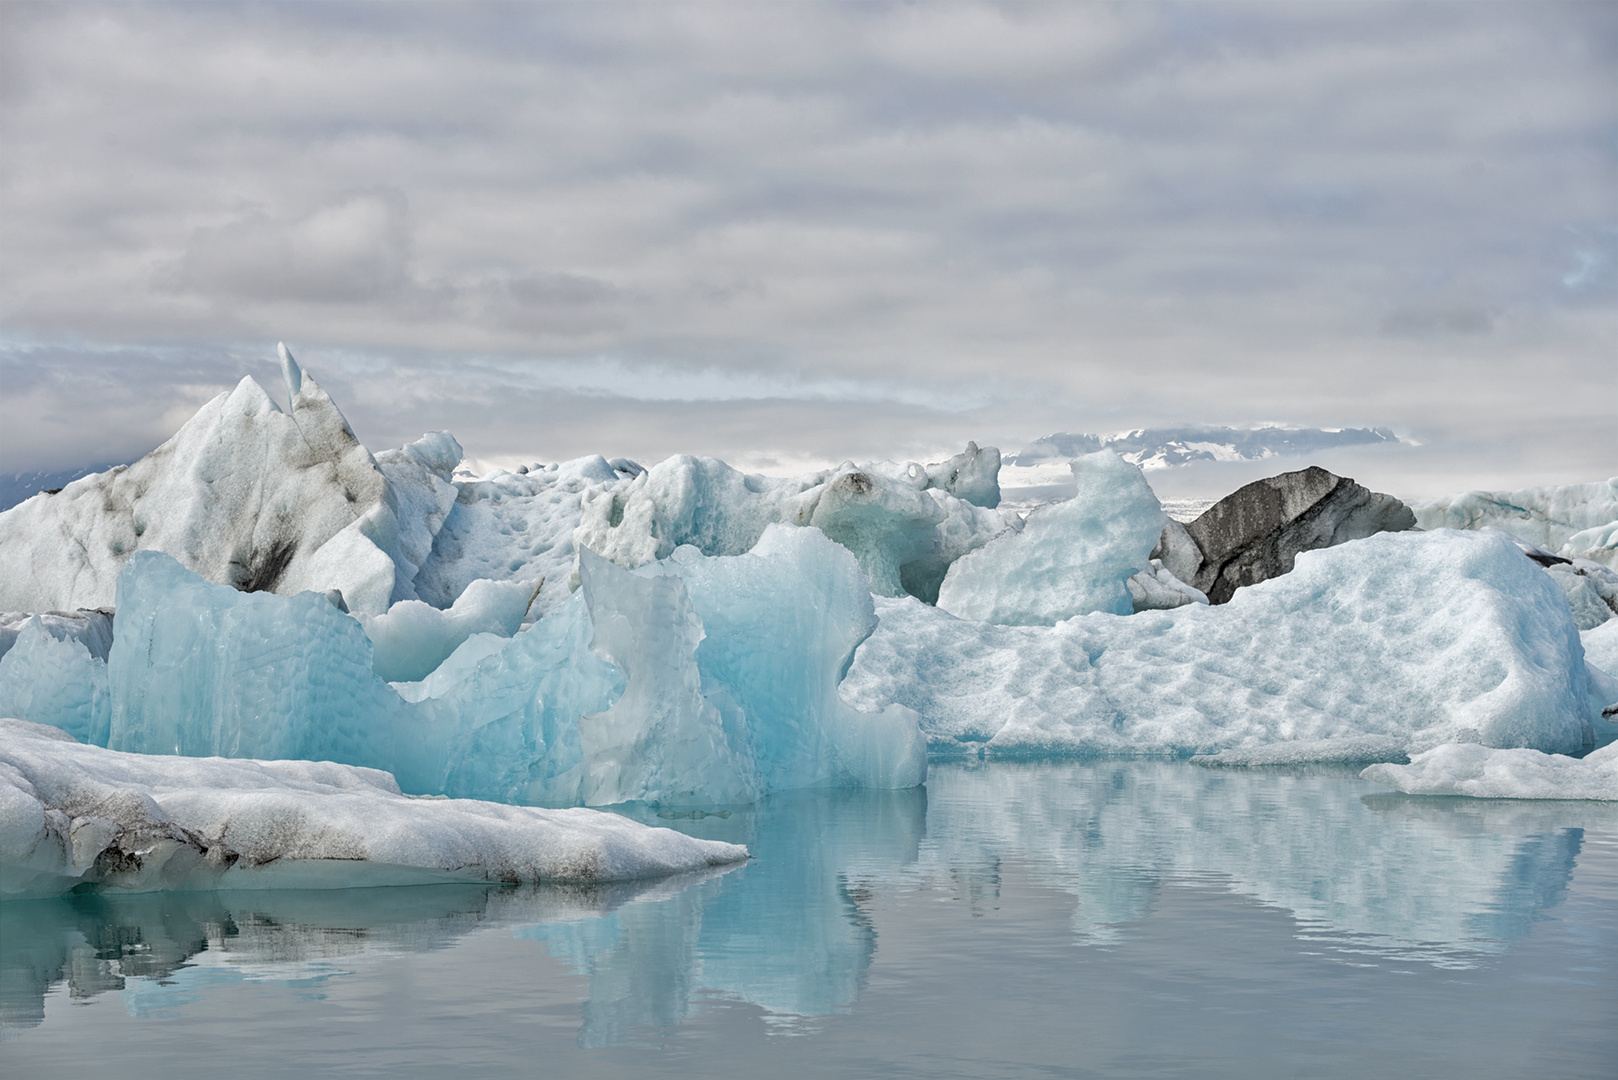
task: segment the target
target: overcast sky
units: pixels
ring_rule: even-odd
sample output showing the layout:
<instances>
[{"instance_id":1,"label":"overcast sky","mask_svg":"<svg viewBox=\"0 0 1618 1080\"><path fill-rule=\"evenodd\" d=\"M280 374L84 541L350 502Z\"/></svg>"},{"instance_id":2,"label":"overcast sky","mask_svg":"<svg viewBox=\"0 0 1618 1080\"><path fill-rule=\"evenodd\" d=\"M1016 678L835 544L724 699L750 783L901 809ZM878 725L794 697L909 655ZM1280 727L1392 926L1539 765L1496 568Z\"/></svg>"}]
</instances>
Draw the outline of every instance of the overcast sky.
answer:
<instances>
[{"instance_id":1,"label":"overcast sky","mask_svg":"<svg viewBox=\"0 0 1618 1080\"><path fill-rule=\"evenodd\" d=\"M165 438L203 401L250 373L283 398L271 357L284 339L376 450L446 427L486 462L549 461L595 452L651 460L690 451L777 473L846 458L927 458L975 440L1013 450L1043 434L1175 423L1389 426L1423 445L1366 459L1361 478L1402 494L1597 479L1618 473L1618 6L1611 3L929 4L32 4L0 3L0 471L131 459Z\"/></svg>"}]
</instances>

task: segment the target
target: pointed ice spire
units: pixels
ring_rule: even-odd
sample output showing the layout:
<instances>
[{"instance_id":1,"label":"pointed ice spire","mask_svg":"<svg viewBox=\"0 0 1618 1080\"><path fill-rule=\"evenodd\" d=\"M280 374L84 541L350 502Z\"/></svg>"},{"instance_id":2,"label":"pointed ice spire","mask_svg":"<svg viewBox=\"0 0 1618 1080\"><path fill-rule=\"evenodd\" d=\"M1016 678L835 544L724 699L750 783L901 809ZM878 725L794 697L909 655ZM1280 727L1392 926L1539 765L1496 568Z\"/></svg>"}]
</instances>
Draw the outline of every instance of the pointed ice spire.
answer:
<instances>
[{"instance_id":1,"label":"pointed ice spire","mask_svg":"<svg viewBox=\"0 0 1618 1080\"><path fill-rule=\"evenodd\" d=\"M301 369L284 343L278 343L278 349L283 371L284 378L288 392L289 407L301 390L302 378Z\"/></svg>"}]
</instances>

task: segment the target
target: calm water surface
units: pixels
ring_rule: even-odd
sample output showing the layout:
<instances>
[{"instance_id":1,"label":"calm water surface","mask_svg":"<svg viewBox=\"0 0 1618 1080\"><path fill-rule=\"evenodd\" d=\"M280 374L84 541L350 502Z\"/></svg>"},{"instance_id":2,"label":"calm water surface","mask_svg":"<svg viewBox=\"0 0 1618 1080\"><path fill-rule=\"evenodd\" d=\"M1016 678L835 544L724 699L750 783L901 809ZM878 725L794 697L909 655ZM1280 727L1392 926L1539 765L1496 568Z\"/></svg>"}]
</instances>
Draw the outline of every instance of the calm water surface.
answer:
<instances>
[{"instance_id":1,"label":"calm water surface","mask_svg":"<svg viewBox=\"0 0 1618 1080\"><path fill-rule=\"evenodd\" d=\"M8 1077L82 1076L110 1070L127 1077L439 1076L1364 1077L1612 1077L1618 1074L1618 806L1421 799L1389 794L1342 771L1214 770L1173 761L934 767L925 792L795 795L723 817L645 818L689 833L749 843L756 860L724 874L605 889L439 887L294 892L82 897L0 905L0 1060Z\"/></svg>"}]
</instances>

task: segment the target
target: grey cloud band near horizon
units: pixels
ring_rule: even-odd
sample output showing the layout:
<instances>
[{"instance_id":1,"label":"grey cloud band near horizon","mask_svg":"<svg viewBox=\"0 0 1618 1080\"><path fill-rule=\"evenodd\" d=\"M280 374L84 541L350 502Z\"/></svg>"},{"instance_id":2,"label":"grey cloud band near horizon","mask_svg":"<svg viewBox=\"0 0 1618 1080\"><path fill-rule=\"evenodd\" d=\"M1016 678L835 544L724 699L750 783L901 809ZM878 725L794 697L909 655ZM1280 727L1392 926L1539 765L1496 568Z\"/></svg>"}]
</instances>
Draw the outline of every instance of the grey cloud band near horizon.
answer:
<instances>
[{"instance_id":1,"label":"grey cloud band near horizon","mask_svg":"<svg viewBox=\"0 0 1618 1080\"><path fill-rule=\"evenodd\" d=\"M1384 464L1384 486L1424 492L1596 479L1618 470L1618 9L1603 4L317 5L8 5L3 7L0 305L0 467L9 472L131 457L156 444L205 399L249 373L273 387L273 344L284 337L376 449L446 427L484 459L696 452L755 462L924 457L975 440L1015 449L1047 433L1191 424L1394 427L1426 448Z\"/></svg>"}]
</instances>

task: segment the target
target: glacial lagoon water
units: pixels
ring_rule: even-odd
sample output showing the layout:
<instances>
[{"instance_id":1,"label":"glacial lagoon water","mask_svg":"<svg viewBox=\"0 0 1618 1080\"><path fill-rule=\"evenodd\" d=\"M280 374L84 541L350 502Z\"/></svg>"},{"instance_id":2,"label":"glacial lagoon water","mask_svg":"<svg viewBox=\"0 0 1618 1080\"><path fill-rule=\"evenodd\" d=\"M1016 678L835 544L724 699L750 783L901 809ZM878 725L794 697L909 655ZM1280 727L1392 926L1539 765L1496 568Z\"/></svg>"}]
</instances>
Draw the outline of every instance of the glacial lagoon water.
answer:
<instances>
[{"instance_id":1,"label":"glacial lagoon water","mask_svg":"<svg viewBox=\"0 0 1618 1080\"><path fill-rule=\"evenodd\" d=\"M925 791L793 794L726 815L642 817L699 835L749 843L753 861L702 877L593 889L456 886L325 891L74 897L0 905L0 1062L9 1078L115 1073L127 1077L755 1076L1042 1077L1611 1077L1618 1073L1618 805L1417 798L1388 793L1342 769L1215 769L1171 761L935 764Z\"/></svg>"}]
</instances>

